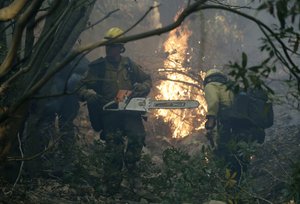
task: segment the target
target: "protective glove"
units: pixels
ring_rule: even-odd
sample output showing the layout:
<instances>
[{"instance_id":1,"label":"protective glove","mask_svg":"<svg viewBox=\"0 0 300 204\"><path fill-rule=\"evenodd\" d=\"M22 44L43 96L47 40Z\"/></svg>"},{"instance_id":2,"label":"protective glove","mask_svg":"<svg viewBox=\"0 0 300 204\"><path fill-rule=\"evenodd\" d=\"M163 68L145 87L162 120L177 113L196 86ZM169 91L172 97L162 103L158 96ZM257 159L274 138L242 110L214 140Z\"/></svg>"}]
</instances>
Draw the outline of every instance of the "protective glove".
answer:
<instances>
[{"instance_id":1,"label":"protective glove","mask_svg":"<svg viewBox=\"0 0 300 204\"><path fill-rule=\"evenodd\" d=\"M131 97L142 97L146 96L149 92L150 91L148 86L146 84L140 83L135 83L133 87L133 94L132 92Z\"/></svg>"},{"instance_id":2,"label":"protective glove","mask_svg":"<svg viewBox=\"0 0 300 204\"><path fill-rule=\"evenodd\" d=\"M95 91L91 89L86 89L88 90L85 90L83 94L84 100L88 101L90 103L96 103L96 102L100 103L101 102L101 98L103 98L95 92Z\"/></svg>"},{"instance_id":3,"label":"protective glove","mask_svg":"<svg viewBox=\"0 0 300 204\"><path fill-rule=\"evenodd\" d=\"M209 142L212 149L215 149L216 148L216 144L214 139L213 130L207 130L206 135L207 138Z\"/></svg>"},{"instance_id":4,"label":"protective glove","mask_svg":"<svg viewBox=\"0 0 300 204\"><path fill-rule=\"evenodd\" d=\"M216 125L216 120L215 116L207 116L207 118L206 116L207 120L205 124L205 129L208 130L212 130Z\"/></svg>"}]
</instances>

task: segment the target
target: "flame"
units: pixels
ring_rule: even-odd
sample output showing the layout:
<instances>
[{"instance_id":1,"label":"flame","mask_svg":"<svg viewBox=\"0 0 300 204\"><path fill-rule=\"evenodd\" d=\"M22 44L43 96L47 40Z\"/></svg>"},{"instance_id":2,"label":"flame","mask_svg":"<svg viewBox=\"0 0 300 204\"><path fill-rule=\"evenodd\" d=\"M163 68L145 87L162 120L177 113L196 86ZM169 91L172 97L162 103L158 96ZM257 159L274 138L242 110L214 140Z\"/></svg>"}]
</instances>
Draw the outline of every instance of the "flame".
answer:
<instances>
[{"instance_id":1,"label":"flame","mask_svg":"<svg viewBox=\"0 0 300 204\"><path fill-rule=\"evenodd\" d=\"M188 99L198 100L201 105L196 109L180 109L182 110L174 109L172 110L160 109L155 112L155 117L162 117L165 123L169 123L173 138L186 137L194 131L204 128L204 118L206 111L206 102L205 102L203 90L199 89L199 81L192 79L189 75L189 71L191 71L191 67L189 65L192 55L188 52L189 48L188 41L192 33L188 28L188 25L184 25L170 32L167 39L163 45L164 52L167 54L167 58L164 62L164 68L159 70L160 75L168 80L161 80L156 87L159 91L159 94L155 97L156 99L179 100L190 100ZM206 73L200 72L198 77L203 77Z\"/></svg>"}]
</instances>

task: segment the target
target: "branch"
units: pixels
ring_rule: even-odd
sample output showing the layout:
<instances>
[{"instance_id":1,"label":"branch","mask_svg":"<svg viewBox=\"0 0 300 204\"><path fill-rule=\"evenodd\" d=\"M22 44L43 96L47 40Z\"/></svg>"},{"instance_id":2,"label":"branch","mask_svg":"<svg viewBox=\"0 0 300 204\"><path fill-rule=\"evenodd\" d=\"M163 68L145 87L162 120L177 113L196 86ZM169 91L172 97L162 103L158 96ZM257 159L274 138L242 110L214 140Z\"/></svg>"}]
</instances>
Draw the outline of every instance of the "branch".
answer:
<instances>
[{"instance_id":1,"label":"branch","mask_svg":"<svg viewBox=\"0 0 300 204\"><path fill-rule=\"evenodd\" d=\"M156 29L142 33L129 36L125 37L116 38L106 41L101 40L101 41L88 45L87 46L78 48L73 51L69 57L75 57L81 53L84 52L88 52L99 47L104 46L111 44L118 43L125 43L142 39L157 35L161 35L162 34L170 31L180 26L181 24L185 19L187 17L191 14L198 11L200 7L199 6L203 4L208 0L200 0L195 3L183 10L183 11L178 17L175 22L168 25L164 27ZM149 13L149 11L153 9L153 7L152 7L146 12ZM139 22L140 22L146 14L138 21ZM129 29L128 29L124 32L128 32ZM67 58L65 61L69 61ZM133 24L136 25L137 23ZM131 28L133 27L132 25Z\"/></svg>"},{"instance_id":2,"label":"branch","mask_svg":"<svg viewBox=\"0 0 300 204\"><path fill-rule=\"evenodd\" d=\"M21 161L21 164L19 170L18 175L15 181L11 190L11 192L10 190L7 194L13 195L12 194L21 176L21 174L23 169L24 161ZM22 148L22 143L20 138L20 134L18 134L18 138L19 148L21 154L21 158L25 157L24 156Z\"/></svg>"},{"instance_id":3,"label":"branch","mask_svg":"<svg viewBox=\"0 0 300 204\"><path fill-rule=\"evenodd\" d=\"M151 36L158 35L168 32L176 28L181 25L181 24L185 19L187 17L191 14L198 11L200 5L204 4L208 0L199 0L190 6L183 10L183 11L178 17L175 22L165 27L138 34L133 35L125 37L114 39L107 41L102 40L93 44L88 45L84 47L80 47L72 51L63 61L58 63L44 76L35 84L18 100L13 104L10 107L7 111L0 113L0 123L7 119L15 110L27 100L31 98L45 83L65 66L82 53L86 52L90 52L90 51L102 46L108 45L114 43L124 43L133 41L146 38Z\"/></svg>"},{"instance_id":4,"label":"branch","mask_svg":"<svg viewBox=\"0 0 300 204\"><path fill-rule=\"evenodd\" d=\"M39 58L39 54L43 48L50 36L54 33L59 25L60 21L67 15L67 13L71 8L72 7L68 6L60 17L55 22L52 26L50 30L47 32L43 38L39 39L38 47L36 48L35 52L31 53L30 58L30 60L26 66L20 69L4 82L0 85L0 95L3 94L4 91L9 88L10 84L17 79L17 78L26 73L30 70L33 65L33 62L37 59ZM59 5L60 1L61 0L56 0L53 5L54 8L50 8L49 13L50 11L49 16L53 10ZM26 60L29 56L24 58ZM37 24L37 22L33 23L36 24ZM32 81L34 81L33 78ZM39 17L37 20L38 21Z\"/></svg>"},{"instance_id":5,"label":"branch","mask_svg":"<svg viewBox=\"0 0 300 204\"><path fill-rule=\"evenodd\" d=\"M46 18L46 17L51 15L56 8L58 7L61 2L60 0L54 0L56 1L52 4L54 5L50 7L46 12L46 13L43 14L36 19L33 25L30 25L33 27L38 24L39 24L39 22Z\"/></svg>"},{"instance_id":6,"label":"branch","mask_svg":"<svg viewBox=\"0 0 300 204\"><path fill-rule=\"evenodd\" d=\"M139 20L134 24L126 30L125 31L122 35L125 34L132 29L138 25L150 12L152 10L160 6L158 5L156 6L151 6Z\"/></svg>"},{"instance_id":7,"label":"branch","mask_svg":"<svg viewBox=\"0 0 300 204\"><path fill-rule=\"evenodd\" d=\"M246 193L250 196L254 198L258 199L265 202L269 204L274 204L274 203L256 194L250 192L242 188L237 187L239 188L237 189L239 189L245 193Z\"/></svg>"},{"instance_id":8,"label":"branch","mask_svg":"<svg viewBox=\"0 0 300 204\"><path fill-rule=\"evenodd\" d=\"M159 70L158 73L167 72L174 73L178 73L182 75L186 76L197 82L199 82L200 79L200 82L204 82L203 81L201 78L201 77L194 76L196 75L192 73L193 74L190 74L186 72L178 70L176 70L172 68L167 68L165 69Z\"/></svg>"},{"instance_id":9,"label":"branch","mask_svg":"<svg viewBox=\"0 0 300 204\"><path fill-rule=\"evenodd\" d=\"M0 95L8 88L13 81L17 80L17 78L31 70L31 69L34 65L33 64L36 60L41 58L39 54L41 53L44 48L44 46L49 38L57 29L57 27L59 27L61 20L66 17L67 13L71 10L72 6L71 7L70 3L63 13L55 22L51 27L51 29L47 32L45 34L39 41L38 45L33 53L31 54L30 59L26 67L21 68L8 79L0 85ZM57 6L57 2L53 5L56 7ZM32 83L36 80L32 79ZM29 84L28 87L30 87Z\"/></svg>"},{"instance_id":10,"label":"branch","mask_svg":"<svg viewBox=\"0 0 300 204\"><path fill-rule=\"evenodd\" d=\"M199 10L212 9L217 9L224 10L237 14L246 18L254 22L261 28L261 27L267 30L271 35L275 37L275 38L282 47L284 54L291 66L292 67L288 66L287 67L291 73L298 81L298 89L300 92L300 74L299 76L300 71L297 67L297 66L290 57L288 51L287 53L287 48L283 41L273 32L271 28L270 28L265 24L259 20L254 17L251 16L239 11L232 9L228 7L213 5L205 5L201 7L200 6ZM268 37L265 32L261 29L263 33L268 39L270 43L271 43L269 38ZM273 45L271 46L274 48L272 49L277 50L277 48ZM284 59L284 61L283 64L285 61Z\"/></svg>"},{"instance_id":11,"label":"branch","mask_svg":"<svg viewBox=\"0 0 300 204\"><path fill-rule=\"evenodd\" d=\"M19 45L20 45L23 31L27 23L30 19L32 15L36 12L43 2L44 1L38 0L33 0L32 4L31 4L25 12L21 15L19 19L16 23L16 29L15 29L11 47L10 48L3 62L0 67L0 78L4 76L11 68L13 63L13 61L16 57Z\"/></svg>"},{"instance_id":12,"label":"branch","mask_svg":"<svg viewBox=\"0 0 300 204\"><path fill-rule=\"evenodd\" d=\"M112 11L107 14L101 19L90 25L86 28L86 30L90 28L95 26L96 25L100 23L111 16L112 14L120 10L121 9L116 9Z\"/></svg>"},{"instance_id":13,"label":"branch","mask_svg":"<svg viewBox=\"0 0 300 204\"><path fill-rule=\"evenodd\" d=\"M60 134L56 140L54 140L52 144L47 147L47 148L40 152L31 156L26 157L25 158L23 154L22 157L7 157L7 161L29 161L39 157L40 156L44 154L48 151L52 149L59 141L63 136L65 134Z\"/></svg>"},{"instance_id":14,"label":"branch","mask_svg":"<svg viewBox=\"0 0 300 204\"><path fill-rule=\"evenodd\" d=\"M204 88L200 86L196 84L195 84L180 80L175 80L165 77L159 77L160 80L166 80L174 82L178 82L186 85L194 87L198 89L202 89Z\"/></svg>"},{"instance_id":15,"label":"branch","mask_svg":"<svg viewBox=\"0 0 300 204\"><path fill-rule=\"evenodd\" d=\"M14 0L10 5L4 8L0 9L0 21L7 21L12 19L17 16L17 15L21 10L24 6L26 4L27 0Z\"/></svg>"},{"instance_id":16,"label":"branch","mask_svg":"<svg viewBox=\"0 0 300 204\"><path fill-rule=\"evenodd\" d=\"M186 109L168 109L168 111L177 116L181 118L183 116L178 112L183 112L184 110L188 110ZM193 123L188 121L189 118L188 117L185 119L181 119L183 123L192 127L194 127L194 124L191 124ZM175 127L173 126L177 126L174 124L173 125L171 124L168 125ZM170 122L169 120L168 122Z\"/></svg>"}]
</instances>

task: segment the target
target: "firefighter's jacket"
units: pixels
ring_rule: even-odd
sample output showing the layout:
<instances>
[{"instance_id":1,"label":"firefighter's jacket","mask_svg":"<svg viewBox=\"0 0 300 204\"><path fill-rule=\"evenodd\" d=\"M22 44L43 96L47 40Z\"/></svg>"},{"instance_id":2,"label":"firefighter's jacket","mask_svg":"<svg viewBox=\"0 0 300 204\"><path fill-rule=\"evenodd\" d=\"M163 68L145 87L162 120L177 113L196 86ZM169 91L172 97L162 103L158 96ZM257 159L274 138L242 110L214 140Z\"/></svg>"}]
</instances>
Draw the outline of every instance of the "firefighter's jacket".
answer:
<instances>
[{"instance_id":1,"label":"firefighter's jacket","mask_svg":"<svg viewBox=\"0 0 300 204\"><path fill-rule=\"evenodd\" d=\"M219 82L211 82L206 85L204 90L205 94L205 97L207 105L207 116L213 116L217 117L220 115L221 111L228 107L232 105L234 97L233 91L227 90L227 85Z\"/></svg>"},{"instance_id":2,"label":"firefighter's jacket","mask_svg":"<svg viewBox=\"0 0 300 204\"><path fill-rule=\"evenodd\" d=\"M135 83L141 83L145 89L145 91L141 97L146 96L150 91L152 85L151 76L142 71L141 67L127 57L122 57L120 63L115 66L109 62L106 58L101 58L93 62L89 65L89 69L86 76L83 81L83 86L79 92L79 96L84 96L84 94L87 89L91 89L95 91L100 97L99 101L93 102L87 101L87 105L91 124L94 130L99 131L104 128L103 125L104 116L108 114L112 114L114 113L103 112L103 105L114 100L119 90L132 90Z\"/></svg>"},{"instance_id":3,"label":"firefighter's jacket","mask_svg":"<svg viewBox=\"0 0 300 204\"><path fill-rule=\"evenodd\" d=\"M152 85L151 76L142 71L141 67L127 57L122 57L118 67L114 67L106 58L101 58L93 62L89 65L89 69L87 75L83 81L84 83L84 89L92 89L98 94L102 96L105 100L110 101L114 100L119 90L132 90L135 83L141 83L147 87L150 91Z\"/></svg>"}]
</instances>

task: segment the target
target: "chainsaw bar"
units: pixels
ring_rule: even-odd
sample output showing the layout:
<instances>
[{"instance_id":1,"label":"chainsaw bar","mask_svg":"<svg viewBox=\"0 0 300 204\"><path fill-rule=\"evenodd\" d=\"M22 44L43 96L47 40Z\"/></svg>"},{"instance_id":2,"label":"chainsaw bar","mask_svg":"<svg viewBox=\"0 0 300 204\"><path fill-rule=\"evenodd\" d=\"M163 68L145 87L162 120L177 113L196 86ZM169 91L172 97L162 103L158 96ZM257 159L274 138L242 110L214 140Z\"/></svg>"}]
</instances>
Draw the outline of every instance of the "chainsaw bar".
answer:
<instances>
[{"instance_id":1,"label":"chainsaw bar","mask_svg":"<svg viewBox=\"0 0 300 204\"><path fill-rule=\"evenodd\" d=\"M153 100L150 98L131 98L130 100L126 100L126 102L120 101L122 102L117 103L114 101L112 101L103 106L103 110L106 111L137 111L148 112L150 108L151 109L185 109L196 108L200 105L198 101L196 100Z\"/></svg>"},{"instance_id":2,"label":"chainsaw bar","mask_svg":"<svg viewBox=\"0 0 300 204\"><path fill-rule=\"evenodd\" d=\"M150 100L149 107L147 108L152 109L177 109L196 108L199 106L199 102L195 100Z\"/></svg>"}]
</instances>

